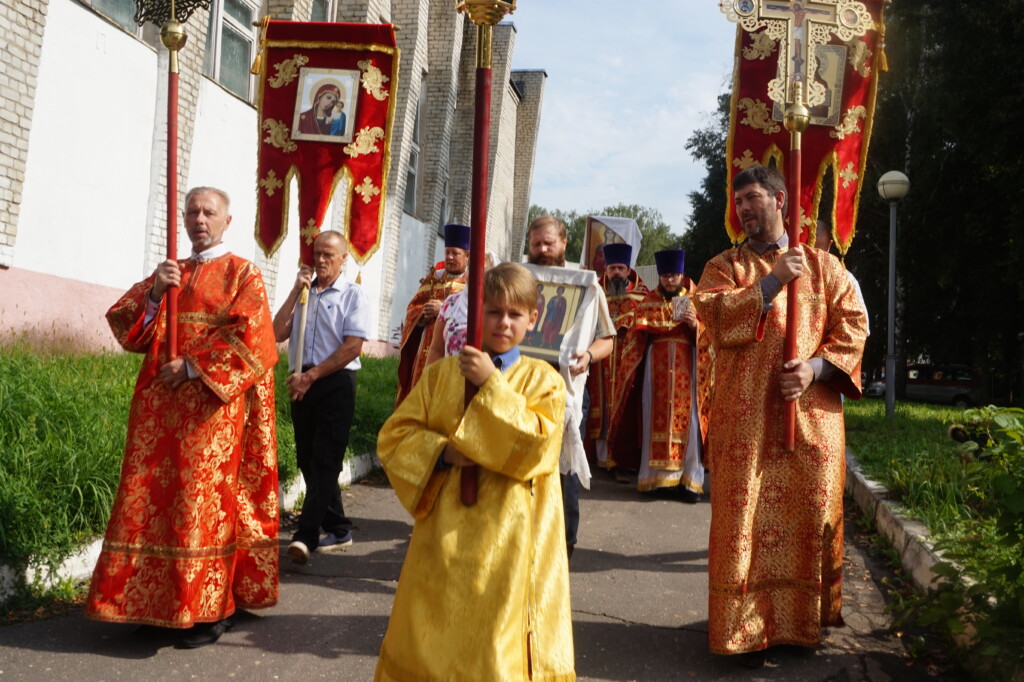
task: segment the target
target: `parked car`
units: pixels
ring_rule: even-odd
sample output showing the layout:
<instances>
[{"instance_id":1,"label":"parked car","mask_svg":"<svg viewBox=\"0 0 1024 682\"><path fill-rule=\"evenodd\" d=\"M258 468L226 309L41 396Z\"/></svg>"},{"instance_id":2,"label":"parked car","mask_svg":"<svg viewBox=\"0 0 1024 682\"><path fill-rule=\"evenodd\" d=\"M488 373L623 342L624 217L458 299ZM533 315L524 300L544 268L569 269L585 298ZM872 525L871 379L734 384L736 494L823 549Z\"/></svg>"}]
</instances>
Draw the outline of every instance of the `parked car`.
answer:
<instances>
[{"instance_id":1,"label":"parked car","mask_svg":"<svg viewBox=\"0 0 1024 682\"><path fill-rule=\"evenodd\" d=\"M984 403L986 399L984 383L979 373L970 367L963 365L944 365L916 364L907 366L906 383L906 400L947 404L963 407Z\"/></svg>"},{"instance_id":2,"label":"parked car","mask_svg":"<svg viewBox=\"0 0 1024 682\"><path fill-rule=\"evenodd\" d=\"M863 395L867 397L883 397L885 393L885 382L884 378L879 378L861 384L864 386Z\"/></svg>"}]
</instances>

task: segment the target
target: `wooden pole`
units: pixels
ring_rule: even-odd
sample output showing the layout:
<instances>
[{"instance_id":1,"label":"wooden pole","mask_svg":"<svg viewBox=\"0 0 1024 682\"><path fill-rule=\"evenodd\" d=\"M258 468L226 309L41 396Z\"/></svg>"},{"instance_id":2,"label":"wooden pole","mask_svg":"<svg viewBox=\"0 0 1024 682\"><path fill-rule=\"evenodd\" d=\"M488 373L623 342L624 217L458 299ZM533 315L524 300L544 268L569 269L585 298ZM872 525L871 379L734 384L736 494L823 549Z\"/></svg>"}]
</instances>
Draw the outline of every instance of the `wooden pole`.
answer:
<instances>
[{"instance_id":1,"label":"wooden pole","mask_svg":"<svg viewBox=\"0 0 1024 682\"><path fill-rule=\"evenodd\" d=\"M801 143L802 133L809 125L809 110L803 105L801 82L794 82L792 102L785 112L785 124L791 135L791 146L789 162L790 176L789 204L790 214L788 229L789 248L795 248L800 245L801 223L801 209L800 204L802 161ZM797 358L797 339L799 314L798 283L799 279L794 279L787 286L787 309L786 332L784 342L784 358L786 362ZM796 429L796 400L784 402L784 449L788 452L795 451Z\"/></svg>"},{"instance_id":2,"label":"wooden pole","mask_svg":"<svg viewBox=\"0 0 1024 682\"><path fill-rule=\"evenodd\" d=\"M471 243L468 286L467 344L477 348L482 348L483 277L486 240L490 115L492 84L491 53L493 27L489 25L480 25L477 30L477 61L475 103L471 221ZM461 498L464 505L473 506L477 499L477 469L475 465L463 467L461 474ZM465 403L468 407L478 388L467 380L466 385Z\"/></svg>"},{"instance_id":3,"label":"wooden pole","mask_svg":"<svg viewBox=\"0 0 1024 682\"><path fill-rule=\"evenodd\" d=\"M176 19L175 8L172 0L170 11L170 19L161 27L161 41L169 51L167 130L167 223L166 256L168 260L177 260L177 160L179 89L178 51L185 44L185 34L183 26ZM166 340L168 360L175 360L178 356L177 319L177 307L178 287L172 286L166 292L167 335Z\"/></svg>"}]
</instances>

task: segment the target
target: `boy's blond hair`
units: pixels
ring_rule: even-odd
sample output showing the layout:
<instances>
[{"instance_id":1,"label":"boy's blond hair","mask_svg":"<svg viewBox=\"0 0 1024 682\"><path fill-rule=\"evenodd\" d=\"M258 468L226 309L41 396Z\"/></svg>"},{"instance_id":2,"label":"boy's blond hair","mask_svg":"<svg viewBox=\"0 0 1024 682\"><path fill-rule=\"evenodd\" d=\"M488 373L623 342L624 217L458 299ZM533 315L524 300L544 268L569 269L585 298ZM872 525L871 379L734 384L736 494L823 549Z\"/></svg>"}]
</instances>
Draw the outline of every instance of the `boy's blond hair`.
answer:
<instances>
[{"instance_id":1,"label":"boy's blond hair","mask_svg":"<svg viewBox=\"0 0 1024 682\"><path fill-rule=\"evenodd\" d=\"M501 263L486 271L484 276L483 293L484 302L501 303L517 310L530 311L536 310L538 299L538 284L533 275L528 269L518 263Z\"/></svg>"}]
</instances>

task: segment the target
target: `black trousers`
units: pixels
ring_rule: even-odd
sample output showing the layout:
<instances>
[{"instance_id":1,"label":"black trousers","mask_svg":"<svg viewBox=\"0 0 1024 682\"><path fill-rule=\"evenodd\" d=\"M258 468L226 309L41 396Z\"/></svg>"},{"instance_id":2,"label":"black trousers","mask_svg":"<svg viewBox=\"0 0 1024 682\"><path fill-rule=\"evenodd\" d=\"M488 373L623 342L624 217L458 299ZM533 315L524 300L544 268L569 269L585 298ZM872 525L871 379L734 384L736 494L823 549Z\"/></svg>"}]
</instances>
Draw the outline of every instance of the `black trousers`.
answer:
<instances>
[{"instance_id":1,"label":"black trousers","mask_svg":"<svg viewBox=\"0 0 1024 682\"><path fill-rule=\"evenodd\" d=\"M291 402L291 413L295 434L297 461L306 486L306 491L297 530L293 537L293 541L302 541L312 552L318 545L320 528L339 537L347 533L353 526L352 521L345 515L338 480L342 469L354 412L356 382L354 370L340 370L314 382L302 400Z\"/></svg>"}]
</instances>

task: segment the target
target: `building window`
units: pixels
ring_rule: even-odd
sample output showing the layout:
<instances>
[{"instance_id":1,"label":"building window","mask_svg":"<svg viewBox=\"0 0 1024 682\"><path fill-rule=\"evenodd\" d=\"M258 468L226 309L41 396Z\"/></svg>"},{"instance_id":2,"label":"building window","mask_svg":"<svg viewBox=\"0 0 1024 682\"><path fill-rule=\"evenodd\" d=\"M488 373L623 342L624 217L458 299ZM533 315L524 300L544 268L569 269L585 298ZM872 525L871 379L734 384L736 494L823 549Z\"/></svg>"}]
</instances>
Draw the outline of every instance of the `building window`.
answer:
<instances>
[{"instance_id":1,"label":"building window","mask_svg":"<svg viewBox=\"0 0 1024 682\"><path fill-rule=\"evenodd\" d=\"M135 0L82 0L84 4L91 7L104 17L153 47L157 47L160 43L159 36L159 27L149 22L140 27L135 21L136 4Z\"/></svg>"},{"instance_id":2,"label":"building window","mask_svg":"<svg viewBox=\"0 0 1024 682\"><path fill-rule=\"evenodd\" d=\"M403 211L411 215L417 215L418 207L418 183L421 159L421 139L422 117L426 96L426 74L422 78L412 132L409 157L406 172L406 187Z\"/></svg>"},{"instance_id":3,"label":"building window","mask_svg":"<svg viewBox=\"0 0 1024 682\"><path fill-rule=\"evenodd\" d=\"M253 24L259 10L259 4L252 0L215 0L211 5L204 65L204 73L240 97L250 101L252 76L250 70L254 55L256 36Z\"/></svg>"},{"instance_id":4,"label":"building window","mask_svg":"<svg viewBox=\"0 0 1024 682\"><path fill-rule=\"evenodd\" d=\"M336 9L334 0L313 0L310 20L314 22L334 22L336 17Z\"/></svg>"}]
</instances>

